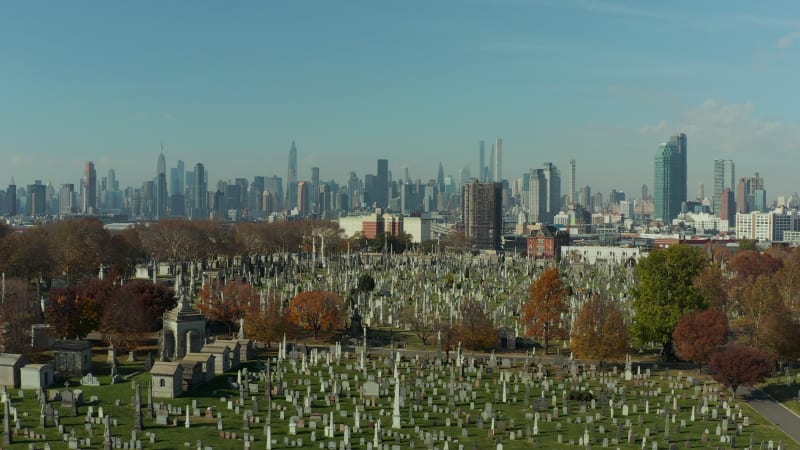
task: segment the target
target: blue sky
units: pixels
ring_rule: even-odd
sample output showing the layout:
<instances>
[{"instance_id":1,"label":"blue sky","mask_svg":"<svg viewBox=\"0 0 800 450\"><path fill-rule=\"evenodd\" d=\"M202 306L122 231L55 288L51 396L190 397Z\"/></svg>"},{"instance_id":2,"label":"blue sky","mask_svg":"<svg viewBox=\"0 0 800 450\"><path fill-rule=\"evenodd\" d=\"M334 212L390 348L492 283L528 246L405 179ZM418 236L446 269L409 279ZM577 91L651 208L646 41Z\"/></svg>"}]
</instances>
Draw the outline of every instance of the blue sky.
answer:
<instances>
[{"instance_id":1,"label":"blue sky","mask_svg":"<svg viewBox=\"0 0 800 450\"><path fill-rule=\"evenodd\" d=\"M15 176L19 185L38 179L77 183L85 160L94 160L101 175L113 167L122 185L136 185L154 176L160 140L164 138L168 168L181 158L189 166L203 161L212 180L286 173L289 142L297 140L301 177L309 178L311 165L322 166L321 178L342 181L349 170L374 174L376 158L388 158L395 178L408 167L413 178L434 178L439 160L453 176L467 163L477 172L478 140L504 139L504 177L511 179L547 160L560 166L565 183L567 160L577 159L577 183L607 193L612 187L637 194L642 183L652 186L654 151L671 134L679 130L689 135L690 195L702 179L710 196L714 158L734 159L738 177L761 172L770 197L799 190L794 181L800 147L800 115L796 99L800 49L800 2L707 1L637 2L578 0L548 0L296 1L233 2L177 1L166 2L32 1L0 4L0 186Z\"/></svg>"}]
</instances>

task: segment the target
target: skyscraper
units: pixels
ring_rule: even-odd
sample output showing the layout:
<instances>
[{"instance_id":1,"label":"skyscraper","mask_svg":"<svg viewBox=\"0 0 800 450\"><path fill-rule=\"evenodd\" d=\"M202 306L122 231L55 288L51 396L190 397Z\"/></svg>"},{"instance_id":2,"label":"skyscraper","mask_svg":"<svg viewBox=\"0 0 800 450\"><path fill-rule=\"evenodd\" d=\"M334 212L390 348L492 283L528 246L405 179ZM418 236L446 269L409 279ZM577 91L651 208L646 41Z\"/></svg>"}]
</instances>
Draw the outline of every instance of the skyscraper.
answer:
<instances>
[{"instance_id":1,"label":"skyscraper","mask_svg":"<svg viewBox=\"0 0 800 450\"><path fill-rule=\"evenodd\" d=\"M503 228L502 217L502 183L496 182L483 183L474 178L472 181L464 187L464 192L462 196L462 219L465 235L472 244L474 248L492 250L501 250Z\"/></svg>"},{"instance_id":2,"label":"skyscraper","mask_svg":"<svg viewBox=\"0 0 800 450\"><path fill-rule=\"evenodd\" d=\"M59 191L59 215L69 215L77 211L75 203L75 199L74 184L68 183L62 185Z\"/></svg>"},{"instance_id":3,"label":"skyscraper","mask_svg":"<svg viewBox=\"0 0 800 450\"><path fill-rule=\"evenodd\" d=\"M546 162L541 169L532 169L530 174L528 183L529 189L528 200L529 198L529 221L535 223L552 224L554 216L560 211L561 203L561 184L560 173L556 166L550 162Z\"/></svg>"},{"instance_id":4,"label":"skyscraper","mask_svg":"<svg viewBox=\"0 0 800 450\"><path fill-rule=\"evenodd\" d=\"M309 185L310 183L306 181L300 181L297 185L297 191L298 195L297 204L299 215L303 217L308 216L310 212Z\"/></svg>"},{"instance_id":5,"label":"skyscraper","mask_svg":"<svg viewBox=\"0 0 800 450\"><path fill-rule=\"evenodd\" d=\"M42 216L46 214L47 196L47 188L39 179L33 184L28 186L27 190L28 192L28 201L27 205L28 211L28 215L32 217Z\"/></svg>"},{"instance_id":6,"label":"skyscraper","mask_svg":"<svg viewBox=\"0 0 800 450\"><path fill-rule=\"evenodd\" d=\"M687 198L687 136L681 132L670 137L669 141L660 145L655 157L654 218L663 220L667 224L671 224L672 220L677 217L681 210L681 205Z\"/></svg>"},{"instance_id":7,"label":"skyscraper","mask_svg":"<svg viewBox=\"0 0 800 450\"><path fill-rule=\"evenodd\" d=\"M97 202L96 190L97 188L95 167L93 162L87 162L84 167L84 175L82 181L82 196L83 206L82 210L84 214L93 214L96 212Z\"/></svg>"},{"instance_id":8,"label":"skyscraper","mask_svg":"<svg viewBox=\"0 0 800 450\"><path fill-rule=\"evenodd\" d=\"M323 210L320 206L319 192L320 192L320 167L311 167L311 183L309 187L309 199L312 212L319 212Z\"/></svg>"},{"instance_id":9,"label":"skyscraper","mask_svg":"<svg viewBox=\"0 0 800 450\"><path fill-rule=\"evenodd\" d=\"M388 160L384 159L377 159L377 174L374 180L374 184L373 188L374 194L373 198L377 207L386 209L388 205L389 195L389 183L388 164Z\"/></svg>"},{"instance_id":10,"label":"skyscraper","mask_svg":"<svg viewBox=\"0 0 800 450\"><path fill-rule=\"evenodd\" d=\"M443 166L441 162L440 160L437 173L437 185L439 192L444 192L445 190L445 179Z\"/></svg>"},{"instance_id":11,"label":"skyscraper","mask_svg":"<svg viewBox=\"0 0 800 450\"><path fill-rule=\"evenodd\" d=\"M712 200L712 206L714 214L720 215L722 210L722 194L726 188L730 189L733 200L735 202L734 194L736 187L735 168L733 160L726 160L718 159L714 161L714 188Z\"/></svg>"},{"instance_id":12,"label":"skyscraper","mask_svg":"<svg viewBox=\"0 0 800 450\"><path fill-rule=\"evenodd\" d=\"M162 145L161 152L159 155L157 162L156 193L156 200L155 213L157 219L161 219L167 217L167 206L168 200L167 185L166 166L165 157L163 153L163 142Z\"/></svg>"},{"instance_id":13,"label":"skyscraper","mask_svg":"<svg viewBox=\"0 0 800 450\"><path fill-rule=\"evenodd\" d=\"M494 153L494 168L493 181L497 182L501 182L503 180L502 175L502 152L503 142L502 138L498 137L496 141Z\"/></svg>"},{"instance_id":14,"label":"skyscraper","mask_svg":"<svg viewBox=\"0 0 800 450\"><path fill-rule=\"evenodd\" d=\"M286 197L287 198L286 205L287 209L291 209L297 205L297 192L298 172L297 153L297 149L295 145L295 141L292 142L289 155L288 165Z\"/></svg>"},{"instance_id":15,"label":"skyscraper","mask_svg":"<svg viewBox=\"0 0 800 450\"><path fill-rule=\"evenodd\" d=\"M11 182L7 187L5 195L5 205L4 214L7 216L15 216L17 213L17 203L16 186L13 176Z\"/></svg>"},{"instance_id":16,"label":"skyscraper","mask_svg":"<svg viewBox=\"0 0 800 450\"><path fill-rule=\"evenodd\" d=\"M569 160L570 169L568 199L568 204L574 204L576 199L576 178L575 180L576 172L576 163L574 159Z\"/></svg>"},{"instance_id":17,"label":"skyscraper","mask_svg":"<svg viewBox=\"0 0 800 450\"><path fill-rule=\"evenodd\" d=\"M485 144L482 139L479 143L479 162L477 178L482 182L486 182L485 161Z\"/></svg>"},{"instance_id":18,"label":"skyscraper","mask_svg":"<svg viewBox=\"0 0 800 450\"><path fill-rule=\"evenodd\" d=\"M206 173L203 163L197 163L194 170L194 179L192 199L193 203L191 213L191 218L205 218L208 216L207 187Z\"/></svg>"}]
</instances>

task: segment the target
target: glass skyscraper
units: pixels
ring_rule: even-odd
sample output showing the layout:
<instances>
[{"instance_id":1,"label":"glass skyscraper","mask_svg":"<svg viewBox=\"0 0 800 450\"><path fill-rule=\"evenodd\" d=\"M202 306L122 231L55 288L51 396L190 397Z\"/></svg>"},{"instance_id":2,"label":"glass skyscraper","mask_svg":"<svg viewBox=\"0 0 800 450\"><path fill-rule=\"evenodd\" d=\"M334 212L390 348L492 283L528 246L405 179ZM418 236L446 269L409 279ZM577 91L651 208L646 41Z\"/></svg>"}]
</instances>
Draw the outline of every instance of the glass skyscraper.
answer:
<instances>
[{"instance_id":1,"label":"glass skyscraper","mask_svg":"<svg viewBox=\"0 0 800 450\"><path fill-rule=\"evenodd\" d=\"M681 205L687 198L687 136L681 132L670 137L669 141L660 145L655 157L655 166L654 207L654 218L663 220L668 225L677 217L681 210Z\"/></svg>"}]
</instances>

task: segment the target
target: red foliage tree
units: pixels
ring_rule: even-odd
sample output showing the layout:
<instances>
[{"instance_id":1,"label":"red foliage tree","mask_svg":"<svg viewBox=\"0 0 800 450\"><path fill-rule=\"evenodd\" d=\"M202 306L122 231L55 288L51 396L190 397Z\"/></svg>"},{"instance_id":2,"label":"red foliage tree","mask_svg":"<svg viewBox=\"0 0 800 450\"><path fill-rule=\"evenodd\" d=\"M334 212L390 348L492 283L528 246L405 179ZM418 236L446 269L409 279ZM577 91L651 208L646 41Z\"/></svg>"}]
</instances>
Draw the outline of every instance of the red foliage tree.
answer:
<instances>
[{"instance_id":1,"label":"red foliage tree","mask_svg":"<svg viewBox=\"0 0 800 450\"><path fill-rule=\"evenodd\" d=\"M561 337L566 333L562 323L562 316L567 310L568 289L562 283L558 268L549 268L530 286L530 299L522 306L522 323L527 327L527 335L543 339L546 353L550 337Z\"/></svg>"},{"instance_id":2,"label":"red foliage tree","mask_svg":"<svg viewBox=\"0 0 800 450\"><path fill-rule=\"evenodd\" d=\"M78 285L54 289L50 291L49 301L45 309L45 313L48 323L53 326L56 336L65 339L77 339L85 337L90 332L98 328L103 311L102 299L95 295L94 288Z\"/></svg>"},{"instance_id":3,"label":"red foliage tree","mask_svg":"<svg viewBox=\"0 0 800 450\"><path fill-rule=\"evenodd\" d=\"M709 365L715 372L713 376L716 381L731 389L734 397L739 386L751 386L763 381L771 374L771 366L765 353L758 349L737 344L731 344L714 353L711 357Z\"/></svg>"},{"instance_id":4,"label":"red foliage tree","mask_svg":"<svg viewBox=\"0 0 800 450\"><path fill-rule=\"evenodd\" d=\"M714 309L709 309L702 311L697 311L684 315L678 322L673 332L673 342L676 353L681 359L695 363L700 367L707 362L713 352L720 346L724 345L727 341L728 329L728 321L724 312Z\"/></svg>"},{"instance_id":5,"label":"red foliage tree","mask_svg":"<svg viewBox=\"0 0 800 450\"><path fill-rule=\"evenodd\" d=\"M308 291L300 293L292 299L289 309L289 316L294 323L312 332L315 339L319 332L337 329L344 325L346 309L344 301L337 293L328 291Z\"/></svg>"},{"instance_id":6,"label":"red foliage tree","mask_svg":"<svg viewBox=\"0 0 800 450\"><path fill-rule=\"evenodd\" d=\"M166 311L176 306L177 302L174 292L171 288L163 285L153 283L147 280L131 280L123 285L121 289L125 295L137 310L140 310L145 321L149 324L146 328L146 331L155 331L161 328L162 323L161 318Z\"/></svg>"}]
</instances>

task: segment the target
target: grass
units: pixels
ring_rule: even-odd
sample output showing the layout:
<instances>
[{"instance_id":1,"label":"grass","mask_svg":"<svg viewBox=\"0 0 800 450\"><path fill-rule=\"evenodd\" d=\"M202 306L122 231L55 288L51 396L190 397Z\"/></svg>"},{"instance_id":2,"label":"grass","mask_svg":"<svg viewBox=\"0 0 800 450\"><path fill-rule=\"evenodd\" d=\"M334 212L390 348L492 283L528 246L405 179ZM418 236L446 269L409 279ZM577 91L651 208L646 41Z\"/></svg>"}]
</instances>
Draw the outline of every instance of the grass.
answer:
<instances>
[{"instance_id":1,"label":"grass","mask_svg":"<svg viewBox=\"0 0 800 450\"><path fill-rule=\"evenodd\" d=\"M774 377L770 378L759 387L763 390L768 393L771 397L780 402L785 406L790 409L796 414L800 415L800 401L798 401L800 394L800 385L795 381L787 384L784 376L780 377ZM793 380L796 380L796 376Z\"/></svg>"},{"instance_id":2,"label":"grass","mask_svg":"<svg viewBox=\"0 0 800 450\"><path fill-rule=\"evenodd\" d=\"M504 404L497 400L501 395L500 370L482 374L480 382L476 382L477 373L467 374L467 384L460 386L452 405L446 384L451 378L450 368L420 370L409 367L400 369L404 385L412 392L425 388L439 412L430 412L426 421L421 411L414 413L414 425L409 424L408 409L417 402L411 396L401 412L404 434L411 434L410 438L389 439L385 442L409 448L412 439L417 449L426 447L416 431L436 433L443 431L455 440L448 446L454 450L461 444L466 449L473 449L473 441L479 449L494 448L494 441L488 438L489 420L481 428L474 422L466 427L469 436L463 439L454 419L449 429L444 426L455 408L476 418L487 401L509 422L505 433L497 433L496 440L502 441L506 450L531 448L525 437L527 427L533 423L524 416L534 410L524 405L524 389L521 384L518 392L508 387L508 403ZM676 389L678 370L672 370L672 381L662 372L654 372L646 386L636 386L617 377L606 381L626 387L631 413L629 417L637 434L637 443L628 446L626 430L621 433L622 443L611 448L640 449L642 432L646 426L659 441L659 448L666 448L662 433L655 433L656 428L663 430L664 421L653 414L673 388L685 395L679 400L680 414L687 419L687 427L678 431L680 417L671 426L671 439L682 448L714 448L720 444L714 432L717 421L688 421L690 407L698 402L694 388ZM227 377L237 378L231 373L216 378L214 382L177 399L155 399L185 408L195 400L202 411L209 406L222 413L226 431L237 432L238 440L220 439L215 420L205 420L191 415L191 430L183 428L183 416L178 417L178 427L157 425L150 419L144 419L145 430L139 434L145 448L174 449L189 443L193 449L198 440L216 449L243 448L241 416L235 415L219 397L238 400L238 392L228 386ZM99 405L120 423L111 433L129 441L133 424L132 395L132 380L143 385L143 401L147 402L146 387L151 376L143 371L142 362L121 362L120 375L139 373L122 383L111 385L104 353L97 353L95 363L102 386L80 386L79 379L70 380L70 387L83 389L85 400L96 394L101 399L92 405L97 412ZM355 375L363 383L365 376L348 369L347 364L357 366L357 359L352 359L333 366L336 374L347 373L351 391L342 393L339 403L348 416L343 418L333 405L329 407L320 391L320 379L329 380L328 369L319 366L310 368L307 374L299 374L300 364L282 363L288 391L297 391L302 399L309 386L314 397L312 412L326 414L333 411L335 423L353 424L353 412L359 397ZM587 416L608 415L606 411L586 405L587 413L581 413L579 402L570 401L570 424L559 418L562 423L539 421L539 435L535 439L539 448L557 449L574 447L583 433ZM316 442L311 442L311 428L298 428L296 436L288 436L288 417L295 414L293 404L282 397L272 400L275 407L285 409L285 420L280 420L277 408L272 414L272 435L279 443L273 448L285 448L284 437L303 440L303 448L317 448L324 441L322 422L317 423ZM378 399L376 406L366 406L361 420L362 434L352 434L353 449L364 449L374 436L369 424L380 418L383 430L391 426L392 395ZM11 403L21 411L22 427L47 433L52 449L68 447L52 426L44 431L39 427L39 406L32 391L24 391L24 398L18 398L14 389ZM773 426L742 402L737 402L745 416L749 416L751 424L738 439L736 448L747 448L752 433L756 442L772 440L791 444L791 439ZM67 432L73 431L81 439L90 435L83 424L88 406L81 406L77 417L71 417L69 411L56 404ZM556 387L556 392L580 390L582 385L598 393L604 387L597 382L558 380L552 367L549 379ZM261 424L254 424L249 432L256 437L253 448L264 448L263 422L267 414L263 385L259 392ZM604 420L606 434L591 433L593 447L600 448L604 436L611 440L616 434L609 418ZM386 378L389 370L381 359L368 362L368 374L375 376L380 369ZM102 426L94 426L91 448L102 448ZM662 394L649 397L651 414L643 415L645 395L661 387ZM15 447L26 448L28 442L44 443L16 436ZM708 443L701 443L700 436L707 427L712 436ZM531 388L531 403L540 396L539 387ZM146 432L156 433L156 444L149 444ZM614 414L620 424L625 424L625 419L618 408ZM517 381L522 368L516 366L511 372ZM692 371L683 372L684 385L687 376L698 376ZM461 402L458 394L463 389L468 399ZM510 430L521 437L510 441ZM712 389L714 385L704 378L700 378ZM250 362L249 367L255 372L256 362ZM638 406L638 413L632 413L633 404ZM309 385L301 384L304 378L310 379ZM470 390L475 393L474 408ZM337 441L344 435L337 430ZM553 411L548 398L548 413ZM421 402L429 410L427 399ZM641 414L643 426L637 424ZM725 397L724 388L718 395ZM564 444L558 444L559 434ZM561 417L560 395L558 403ZM692 443L686 447L687 438ZM575 423L579 416L582 423Z\"/></svg>"}]
</instances>

